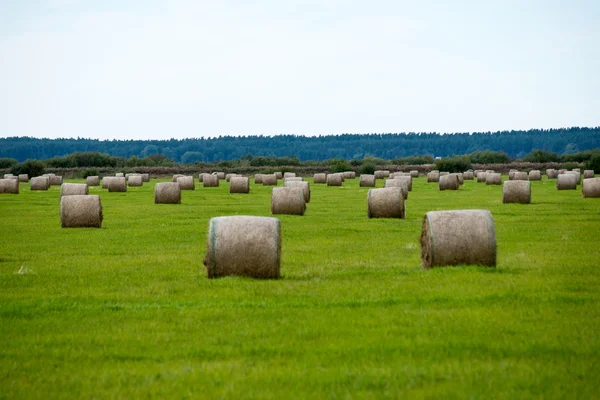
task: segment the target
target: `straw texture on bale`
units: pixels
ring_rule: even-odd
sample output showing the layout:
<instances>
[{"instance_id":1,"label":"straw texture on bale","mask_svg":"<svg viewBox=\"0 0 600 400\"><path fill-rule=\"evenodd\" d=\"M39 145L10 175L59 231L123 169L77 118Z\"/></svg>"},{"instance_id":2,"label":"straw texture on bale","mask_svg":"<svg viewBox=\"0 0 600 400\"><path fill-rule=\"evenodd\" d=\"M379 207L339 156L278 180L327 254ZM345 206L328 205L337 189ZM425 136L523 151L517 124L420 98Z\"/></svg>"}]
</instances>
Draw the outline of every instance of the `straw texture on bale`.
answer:
<instances>
[{"instance_id":1,"label":"straw texture on bale","mask_svg":"<svg viewBox=\"0 0 600 400\"><path fill-rule=\"evenodd\" d=\"M494 220L490 212L486 210L457 210L455 211L437 211L427 212L423 219L422 230L420 239L422 266L426 268L464 264L471 265L496 266L496 240Z\"/></svg>"},{"instance_id":2,"label":"straw texture on bale","mask_svg":"<svg viewBox=\"0 0 600 400\"><path fill-rule=\"evenodd\" d=\"M280 221L276 218L249 216L228 216L226 217L215 217L210 219L207 240L207 248L204 261L209 279L225 276L245 276L264 279L276 279L280 277L281 248L281 234Z\"/></svg>"},{"instance_id":3,"label":"straw texture on bale","mask_svg":"<svg viewBox=\"0 0 600 400\"><path fill-rule=\"evenodd\" d=\"M541 172L538 170L531 170L528 177L530 181L537 181L541 180Z\"/></svg>"},{"instance_id":4,"label":"straw texture on bale","mask_svg":"<svg viewBox=\"0 0 600 400\"><path fill-rule=\"evenodd\" d=\"M486 173L495 173L495 170L485 170Z\"/></svg>"},{"instance_id":5,"label":"straw texture on bale","mask_svg":"<svg viewBox=\"0 0 600 400\"><path fill-rule=\"evenodd\" d=\"M558 172L558 174L563 174L567 172L567 170L565 169L559 169Z\"/></svg>"},{"instance_id":6,"label":"straw texture on bale","mask_svg":"<svg viewBox=\"0 0 600 400\"><path fill-rule=\"evenodd\" d=\"M271 214L277 214L304 215L306 208L303 189L299 187L279 187L277 188L273 188L271 202Z\"/></svg>"},{"instance_id":7,"label":"straw texture on bale","mask_svg":"<svg viewBox=\"0 0 600 400\"><path fill-rule=\"evenodd\" d=\"M326 184L327 180L327 174L325 173L318 173L314 174L314 183L317 184Z\"/></svg>"},{"instance_id":8,"label":"straw texture on bale","mask_svg":"<svg viewBox=\"0 0 600 400\"><path fill-rule=\"evenodd\" d=\"M558 171L554 169L546 169L546 174L549 180L550 179L556 179L558 175Z\"/></svg>"},{"instance_id":9,"label":"straw texture on bale","mask_svg":"<svg viewBox=\"0 0 600 400\"><path fill-rule=\"evenodd\" d=\"M284 178L284 183L290 181L303 181L303 178L301 177L286 177L288 178Z\"/></svg>"},{"instance_id":10,"label":"straw texture on bale","mask_svg":"<svg viewBox=\"0 0 600 400\"><path fill-rule=\"evenodd\" d=\"M148 173L143 173L141 174L142 178L143 183L144 182L148 182L150 181L150 177Z\"/></svg>"},{"instance_id":11,"label":"straw texture on bale","mask_svg":"<svg viewBox=\"0 0 600 400\"><path fill-rule=\"evenodd\" d=\"M438 184L439 188L440 191L449 190L459 190L460 186L459 179L455 174L451 174L447 175L439 176L439 180Z\"/></svg>"},{"instance_id":12,"label":"straw texture on bale","mask_svg":"<svg viewBox=\"0 0 600 400\"><path fill-rule=\"evenodd\" d=\"M480 171L477 175L477 182L481 183L482 182L486 182L487 177L487 173L483 171Z\"/></svg>"},{"instance_id":13,"label":"straw texture on bale","mask_svg":"<svg viewBox=\"0 0 600 400\"><path fill-rule=\"evenodd\" d=\"M125 177L115 177L109 181L108 188L108 192L126 192L127 190L127 183Z\"/></svg>"},{"instance_id":14,"label":"straw texture on bale","mask_svg":"<svg viewBox=\"0 0 600 400\"><path fill-rule=\"evenodd\" d=\"M511 169L508 174L508 176L509 180L513 180L514 178L515 173L519 171L517 170Z\"/></svg>"},{"instance_id":15,"label":"straw texture on bale","mask_svg":"<svg viewBox=\"0 0 600 400\"><path fill-rule=\"evenodd\" d=\"M115 177L125 177L124 173L117 173L116 172Z\"/></svg>"},{"instance_id":16,"label":"straw texture on bale","mask_svg":"<svg viewBox=\"0 0 600 400\"><path fill-rule=\"evenodd\" d=\"M100 228L103 220L102 207L100 197L96 195L73 195L71 196L65 196L61 197L60 208L61 225L63 228L82 227L93 227Z\"/></svg>"},{"instance_id":17,"label":"straw texture on bale","mask_svg":"<svg viewBox=\"0 0 600 400\"><path fill-rule=\"evenodd\" d=\"M405 183L408 191L412 191L412 176L409 174L405 175L402 175L395 178L395 179Z\"/></svg>"},{"instance_id":18,"label":"straw texture on bale","mask_svg":"<svg viewBox=\"0 0 600 400\"><path fill-rule=\"evenodd\" d=\"M99 186L100 184L100 180L99 176L88 176L86 179L86 184L89 186Z\"/></svg>"},{"instance_id":19,"label":"straw texture on bale","mask_svg":"<svg viewBox=\"0 0 600 400\"><path fill-rule=\"evenodd\" d=\"M577 188L577 176L573 174L567 173L563 173L565 174L560 174L557 176L556 185L557 190L576 190Z\"/></svg>"},{"instance_id":20,"label":"straw texture on bale","mask_svg":"<svg viewBox=\"0 0 600 400\"><path fill-rule=\"evenodd\" d=\"M342 186L342 178L341 174L336 174L328 174L327 177L327 186Z\"/></svg>"},{"instance_id":21,"label":"straw texture on bale","mask_svg":"<svg viewBox=\"0 0 600 400\"><path fill-rule=\"evenodd\" d=\"M180 174L174 174L172 177L172 182L175 182L176 183L178 178L180 177L184 177L186 175Z\"/></svg>"},{"instance_id":22,"label":"straw texture on bale","mask_svg":"<svg viewBox=\"0 0 600 400\"><path fill-rule=\"evenodd\" d=\"M236 173L232 173L230 174L226 174L225 180L228 182L230 182L231 178L234 177L240 176L240 175Z\"/></svg>"},{"instance_id":23,"label":"straw texture on bale","mask_svg":"<svg viewBox=\"0 0 600 400\"><path fill-rule=\"evenodd\" d=\"M283 173L279 171L274 173L276 177L276 179L283 179Z\"/></svg>"},{"instance_id":24,"label":"straw texture on bale","mask_svg":"<svg viewBox=\"0 0 600 400\"><path fill-rule=\"evenodd\" d=\"M310 202L310 198L311 194L310 187L309 183L304 181L292 181L288 180L283 184L287 187L297 187L302 188L305 202L308 203Z\"/></svg>"},{"instance_id":25,"label":"straw texture on bale","mask_svg":"<svg viewBox=\"0 0 600 400\"><path fill-rule=\"evenodd\" d=\"M60 191L60 197L74 195L87 195L88 193L88 185L86 184L67 183L63 183L61 186Z\"/></svg>"},{"instance_id":26,"label":"straw texture on bale","mask_svg":"<svg viewBox=\"0 0 600 400\"><path fill-rule=\"evenodd\" d=\"M512 181L505 181L503 185L503 192L502 203L512 203L531 204L531 182L527 181L519 180L514 180Z\"/></svg>"},{"instance_id":27,"label":"straw texture on bale","mask_svg":"<svg viewBox=\"0 0 600 400\"><path fill-rule=\"evenodd\" d=\"M160 182L155 185L154 194L154 204L181 204L181 189L178 183L174 182Z\"/></svg>"},{"instance_id":28,"label":"straw texture on bale","mask_svg":"<svg viewBox=\"0 0 600 400\"><path fill-rule=\"evenodd\" d=\"M355 171L344 171L343 174L344 179L355 179L356 175Z\"/></svg>"},{"instance_id":29,"label":"straw texture on bale","mask_svg":"<svg viewBox=\"0 0 600 400\"><path fill-rule=\"evenodd\" d=\"M21 182L27 182L29 181L29 177L28 174L19 174L18 176L18 180Z\"/></svg>"},{"instance_id":30,"label":"straw texture on bale","mask_svg":"<svg viewBox=\"0 0 600 400\"><path fill-rule=\"evenodd\" d=\"M50 185L53 186L53 185L56 186L62 185L63 179L63 177L62 176L52 175L50 176L49 177Z\"/></svg>"},{"instance_id":31,"label":"straw texture on bale","mask_svg":"<svg viewBox=\"0 0 600 400\"><path fill-rule=\"evenodd\" d=\"M428 183L435 182L439 182L439 176L440 178L439 171L432 171L427 174L427 181Z\"/></svg>"},{"instance_id":32,"label":"straw texture on bale","mask_svg":"<svg viewBox=\"0 0 600 400\"><path fill-rule=\"evenodd\" d=\"M528 176L527 172L518 171L512 173L512 179L511 178L509 172L509 180L523 180L528 180Z\"/></svg>"},{"instance_id":33,"label":"straw texture on bale","mask_svg":"<svg viewBox=\"0 0 600 400\"><path fill-rule=\"evenodd\" d=\"M107 176L102 178L102 188L104 189L108 189L109 184L111 180L116 179L116 178L111 176Z\"/></svg>"},{"instance_id":34,"label":"straw texture on bale","mask_svg":"<svg viewBox=\"0 0 600 400\"><path fill-rule=\"evenodd\" d=\"M250 189L249 180L250 179L246 177L236 176L230 178L230 193L249 193Z\"/></svg>"},{"instance_id":35,"label":"straw texture on bale","mask_svg":"<svg viewBox=\"0 0 600 400\"><path fill-rule=\"evenodd\" d=\"M402 193L404 197L404 199L407 199L409 190L408 189L408 182L405 180L401 180L402 176L398 178L392 179L387 179L384 184L384 188L388 188L397 187L402 189Z\"/></svg>"},{"instance_id":36,"label":"straw texture on bale","mask_svg":"<svg viewBox=\"0 0 600 400\"><path fill-rule=\"evenodd\" d=\"M571 174L575 176L576 178L576 182L578 186L581 182L581 173L577 171L567 171L566 174Z\"/></svg>"},{"instance_id":37,"label":"straw texture on bale","mask_svg":"<svg viewBox=\"0 0 600 400\"><path fill-rule=\"evenodd\" d=\"M194 177L192 176L182 176L177 178L177 182L182 190L195 190L195 184Z\"/></svg>"},{"instance_id":38,"label":"straw texture on bale","mask_svg":"<svg viewBox=\"0 0 600 400\"><path fill-rule=\"evenodd\" d=\"M360 182L359 186L362 187L375 187L376 183L375 176L371 174L361 174L360 177Z\"/></svg>"},{"instance_id":39,"label":"straw texture on bale","mask_svg":"<svg viewBox=\"0 0 600 400\"><path fill-rule=\"evenodd\" d=\"M131 175L128 180L128 186L133 187L139 187L143 186L143 182L142 177L141 175Z\"/></svg>"},{"instance_id":40,"label":"straw texture on bale","mask_svg":"<svg viewBox=\"0 0 600 400\"><path fill-rule=\"evenodd\" d=\"M478 178L477 177L480 172L483 172L483 170L474 170L473 172L474 178Z\"/></svg>"},{"instance_id":41,"label":"straw texture on bale","mask_svg":"<svg viewBox=\"0 0 600 400\"><path fill-rule=\"evenodd\" d=\"M49 177L45 176L38 176L40 177L35 177L31 178L30 183L30 190L34 191L35 190L48 190L50 185L49 182Z\"/></svg>"},{"instance_id":42,"label":"straw texture on bale","mask_svg":"<svg viewBox=\"0 0 600 400\"><path fill-rule=\"evenodd\" d=\"M219 180L224 180L225 178L225 172L216 172L212 173L215 174Z\"/></svg>"},{"instance_id":43,"label":"straw texture on bale","mask_svg":"<svg viewBox=\"0 0 600 400\"><path fill-rule=\"evenodd\" d=\"M466 171L468 172L463 172L463 180L473 180L474 178L474 173L471 171Z\"/></svg>"},{"instance_id":44,"label":"straw texture on bale","mask_svg":"<svg viewBox=\"0 0 600 400\"><path fill-rule=\"evenodd\" d=\"M387 188L373 189L369 189L367 198L368 208L368 218L405 218L405 207L404 202L405 196L404 189L400 187L385 187Z\"/></svg>"},{"instance_id":45,"label":"straw texture on bale","mask_svg":"<svg viewBox=\"0 0 600 400\"><path fill-rule=\"evenodd\" d=\"M387 177L389 177L389 171L381 170L377 170L373 172L376 179L383 179Z\"/></svg>"},{"instance_id":46,"label":"straw texture on bale","mask_svg":"<svg viewBox=\"0 0 600 400\"><path fill-rule=\"evenodd\" d=\"M12 174L4 174L3 179L17 179L18 181L18 176L16 176Z\"/></svg>"},{"instance_id":47,"label":"straw texture on bale","mask_svg":"<svg viewBox=\"0 0 600 400\"><path fill-rule=\"evenodd\" d=\"M255 184L262 184L262 180L263 174L255 174L254 178L255 180Z\"/></svg>"},{"instance_id":48,"label":"straw texture on bale","mask_svg":"<svg viewBox=\"0 0 600 400\"><path fill-rule=\"evenodd\" d=\"M580 168L574 168L570 171L574 172L578 172L576 173L581 174L581 172Z\"/></svg>"},{"instance_id":49,"label":"straw texture on bale","mask_svg":"<svg viewBox=\"0 0 600 400\"><path fill-rule=\"evenodd\" d=\"M419 171L417 170L412 170L411 169L410 174L413 178L418 178L419 176Z\"/></svg>"},{"instance_id":50,"label":"straw texture on bale","mask_svg":"<svg viewBox=\"0 0 600 400\"><path fill-rule=\"evenodd\" d=\"M454 175L458 178L459 182L459 185L463 185L464 183L463 173L453 173L449 175Z\"/></svg>"},{"instance_id":51,"label":"straw texture on bale","mask_svg":"<svg viewBox=\"0 0 600 400\"><path fill-rule=\"evenodd\" d=\"M582 189L582 194L584 198L600 198L600 178L587 178L583 180Z\"/></svg>"},{"instance_id":52,"label":"straw texture on bale","mask_svg":"<svg viewBox=\"0 0 600 400\"><path fill-rule=\"evenodd\" d=\"M19 179L9 178L7 179L0 179L0 194L19 194Z\"/></svg>"},{"instance_id":53,"label":"straw texture on bale","mask_svg":"<svg viewBox=\"0 0 600 400\"><path fill-rule=\"evenodd\" d=\"M292 172L285 172L283 175L283 179L289 178L296 177L296 174Z\"/></svg>"},{"instance_id":54,"label":"straw texture on bale","mask_svg":"<svg viewBox=\"0 0 600 400\"><path fill-rule=\"evenodd\" d=\"M442 171L438 173L440 174L438 175L442 176L449 175L450 173L446 171Z\"/></svg>"},{"instance_id":55,"label":"straw texture on bale","mask_svg":"<svg viewBox=\"0 0 600 400\"><path fill-rule=\"evenodd\" d=\"M584 170L584 179L593 178L594 176L594 170Z\"/></svg>"},{"instance_id":56,"label":"straw texture on bale","mask_svg":"<svg viewBox=\"0 0 600 400\"><path fill-rule=\"evenodd\" d=\"M500 173L492 173L486 172L486 185L501 185L502 183L502 177Z\"/></svg>"},{"instance_id":57,"label":"straw texture on bale","mask_svg":"<svg viewBox=\"0 0 600 400\"><path fill-rule=\"evenodd\" d=\"M275 174L264 174L262 177L262 182L263 186L273 186L277 185L277 178Z\"/></svg>"},{"instance_id":58,"label":"straw texture on bale","mask_svg":"<svg viewBox=\"0 0 600 400\"><path fill-rule=\"evenodd\" d=\"M204 174L203 177L203 187L219 187L219 180L217 176L218 175L208 174Z\"/></svg>"}]
</instances>

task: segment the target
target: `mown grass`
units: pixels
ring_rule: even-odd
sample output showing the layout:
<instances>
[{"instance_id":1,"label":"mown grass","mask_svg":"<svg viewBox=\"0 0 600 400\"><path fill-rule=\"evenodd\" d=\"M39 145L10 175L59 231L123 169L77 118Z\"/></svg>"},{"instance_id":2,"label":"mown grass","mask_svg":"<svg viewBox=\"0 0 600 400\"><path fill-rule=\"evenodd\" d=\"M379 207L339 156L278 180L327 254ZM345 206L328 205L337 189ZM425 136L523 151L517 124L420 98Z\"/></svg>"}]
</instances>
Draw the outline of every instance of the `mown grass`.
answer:
<instances>
[{"instance_id":1,"label":"mown grass","mask_svg":"<svg viewBox=\"0 0 600 400\"><path fill-rule=\"evenodd\" d=\"M153 183L118 194L91 187L90 194L101 194L105 217L102 229L60 229L58 186L47 192L32 192L22 183L20 195L0 195L0 359L0 398L105 398L110 397L279 398L594 398L600 391L600 245L600 199L582 199L580 191L556 191L553 181L533 182L532 205L501 204L501 188L469 181L457 192L439 190L419 177L407 201L407 220L369 220L366 215L367 188L358 188L358 178L340 188L314 184L306 216L283 216L282 280L260 281L236 277L208 280L202 263L209 218L222 215L269 215L270 188L252 185L250 195L229 195L227 184L183 193L182 205L154 205ZM495 217L498 248L498 268L468 266L421 270L419 236L423 214L430 210L488 208Z\"/></svg>"}]
</instances>

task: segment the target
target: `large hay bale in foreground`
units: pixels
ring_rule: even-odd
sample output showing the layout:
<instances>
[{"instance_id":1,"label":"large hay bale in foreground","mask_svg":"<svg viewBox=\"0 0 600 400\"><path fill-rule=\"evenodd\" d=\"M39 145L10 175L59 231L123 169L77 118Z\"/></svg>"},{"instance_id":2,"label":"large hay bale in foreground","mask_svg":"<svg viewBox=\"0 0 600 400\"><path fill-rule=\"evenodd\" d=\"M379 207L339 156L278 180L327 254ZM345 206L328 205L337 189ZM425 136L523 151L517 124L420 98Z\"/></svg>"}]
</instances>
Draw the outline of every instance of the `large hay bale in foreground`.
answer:
<instances>
[{"instance_id":1,"label":"large hay bale in foreground","mask_svg":"<svg viewBox=\"0 0 600 400\"><path fill-rule=\"evenodd\" d=\"M29 182L29 178L28 174L19 174L18 177L19 182L25 182L23 183Z\"/></svg>"},{"instance_id":2,"label":"large hay bale in foreground","mask_svg":"<svg viewBox=\"0 0 600 400\"><path fill-rule=\"evenodd\" d=\"M503 185L503 192L502 203L513 203L530 204L531 200L531 182L527 181L519 180L515 180L511 181L505 181Z\"/></svg>"},{"instance_id":3,"label":"large hay bale in foreground","mask_svg":"<svg viewBox=\"0 0 600 400\"><path fill-rule=\"evenodd\" d=\"M496 242L494 221L490 212L486 210L456 210L454 211L437 211L427 212L423 220L420 242L422 264L424 268L465 264L472 265L496 266Z\"/></svg>"},{"instance_id":4,"label":"large hay bale in foreground","mask_svg":"<svg viewBox=\"0 0 600 400\"><path fill-rule=\"evenodd\" d=\"M432 171L427 174L427 181L428 183L435 182L439 182L439 179L440 175L439 171Z\"/></svg>"},{"instance_id":5,"label":"large hay bale in foreground","mask_svg":"<svg viewBox=\"0 0 600 400\"><path fill-rule=\"evenodd\" d=\"M298 187L302 189L303 191L305 202L308 203L310 202L310 198L311 194L310 187L309 183L304 181L294 181L286 180L283 184L287 187Z\"/></svg>"},{"instance_id":6,"label":"large hay bale in foreground","mask_svg":"<svg viewBox=\"0 0 600 400\"><path fill-rule=\"evenodd\" d=\"M541 179L541 172L538 170L531 170L528 177L530 181L540 181Z\"/></svg>"},{"instance_id":7,"label":"large hay bale in foreground","mask_svg":"<svg viewBox=\"0 0 600 400\"><path fill-rule=\"evenodd\" d=\"M30 183L30 190L34 191L37 190L47 191L48 190L50 186L49 181L49 177L45 176L37 176L39 177L35 177L31 178Z\"/></svg>"},{"instance_id":8,"label":"large hay bale in foreground","mask_svg":"<svg viewBox=\"0 0 600 400\"><path fill-rule=\"evenodd\" d=\"M88 193L88 185L86 184L67 183L63 183L61 186L60 191L60 197L74 195L87 195Z\"/></svg>"},{"instance_id":9,"label":"large hay bale in foreground","mask_svg":"<svg viewBox=\"0 0 600 400\"><path fill-rule=\"evenodd\" d=\"M472 180L474 179L474 175L473 171L465 171L467 172L463 172L463 180Z\"/></svg>"},{"instance_id":10,"label":"large hay bale in foreground","mask_svg":"<svg viewBox=\"0 0 600 400\"><path fill-rule=\"evenodd\" d=\"M142 177L141 175L131 175L128 180L127 182L129 187L139 187L143 186L143 182Z\"/></svg>"},{"instance_id":11,"label":"large hay bale in foreground","mask_svg":"<svg viewBox=\"0 0 600 400\"><path fill-rule=\"evenodd\" d=\"M558 175L558 171L554 169L546 169L546 174L549 180L550 179L556 179Z\"/></svg>"},{"instance_id":12,"label":"large hay bale in foreground","mask_svg":"<svg viewBox=\"0 0 600 400\"><path fill-rule=\"evenodd\" d=\"M177 182L182 190L195 190L195 184L194 177L192 176L182 176L177 178Z\"/></svg>"},{"instance_id":13,"label":"large hay bale in foreground","mask_svg":"<svg viewBox=\"0 0 600 400\"><path fill-rule=\"evenodd\" d=\"M369 189L367 198L368 208L368 218L405 218L405 207L404 202L405 196L404 189L400 187L385 187L387 188L373 189Z\"/></svg>"},{"instance_id":14,"label":"large hay bale in foreground","mask_svg":"<svg viewBox=\"0 0 600 400\"><path fill-rule=\"evenodd\" d=\"M96 195L72 195L61 197L60 208L61 225L63 228L80 227L93 227L100 228L103 220L102 207L100 197Z\"/></svg>"},{"instance_id":15,"label":"large hay bale in foreground","mask_svg":"<svg viewBox=\"0 0 600 400\"><path fill-rule=\"evenodd\" d=\"M296 177L296 174L293 172L285 172L283 175L283 179L289 178Z\"/></svg>"},{"instance_id":16,"label":"large hay bale in foreground","mask_svg":"<svg viewBox=\"0 0 600 400\"><path fill-rule=\"evenodd\" d=\"M7 179L0 179L0 194L19 194L19 179L9 178Z\"/></svg>"},{"instance_id":17,"label":"large hay bale in foreground","mask_svg":"<svg viewBox=\"0 0 600 400\"><path fill-rule=\"evenodd\" d=\"M594 178L594 170L584 170L584 179Z\"/></svg>"},{"instance_id":18,"label":"large hay bale in foreground","mask_svg":"<svg viewBox=\"0 0 600 400\"><path fill-rule=\"evenodd\" d=\"M344 171L343 174L343 178L346 179L355 179L356 175L355 171Z\"/></svg>"},{"instance_id":19,"label":"large hay bale in foreground","mask_svg":"<svg viewBox=\"0 0 600 400\"><path fill-rule=\"evenodd\" d=\"M477 182L480 183L485 183L487 178L487 173L484 171L480 171L477 175Z\"/></svg>"},{"instance_id":20,"label":"large hay bale in foreground","mask_svg":"<svg viewBox=\"0 0 600 400\"><path fill-rule=\"evenodd\" d=\"M62 185L63 181L63 177L62 176L52 175L50 176L49 177L49 181L51 186L58 186Z\"/></svg>"},{"instance_id":21,"label":"large hay bale in foreground","mask_svg":"<svg viewBox=\"0 0 600 400\"><path fill-rule=\"evenodd\" d=\"M181 189L180 185L176 182L160 182L155 185L154 196L154 204L181 204ZM217 179L216 175L214 179Z\"/></svg>"},{"instance_id":22,"label":"large hay bale in foreground","mask_svg":"<svg viewBox=\"0 0 600 400\"><path fill-rule=\"evenodd\" d=\"M125 177L115 177L109 181L108 188L108 192L127 192L127 183Z\"/></svg>"},{"instance_id":23,"label":"large hay bale in foreground","mask_svg":"<svg viewBox=\"0 0 600 400\"><path fill-rule=\"evenodd\" d=\"M100 180L99 176L88 176L86 179L86 184L89 186L99 186L100 184Z\"/></svg>"},{"instance_id":24,"label":"large hay bale in foreground","mask_svg":"<svg viewBox=\"0 0 600 400\"><path fill-rule=\"evenodd\" d=\"M246 177L237 176L233 177L230 177L230 193L249 193L250 189L249 180L250 179Z\"/></svg>"},{"instance_id":25,"label":"large hay bale in foreground","mask_svg":"<svg viewBox=\"0 0 600 400\"><path fill-rule=\"evenodd\" d=\"M361 174L360 177L359 186L362 187L375 187L376 183L375 176L371 174Z\"/></svg>"},{"instance_id":26,"label":"large hay bale in foreground","mask_svg":"<svg viewBox=\"0 0 600 400\"><path fill-rule=\"evenodd\" d=\"M582 194L584 198L600 198L600 178L587 178L583 180L582 190Z\"/></svg>"},{"instance_id":27,"label":"large hay bale in foreground","mask_svg":"<svg viewBox=\"0 0 600 400\"><path fill-rule=\"evenodd\" d=\"M255 180L255 184L262 184L262 180L263 174L255 174L254 178Z\"/></svg>"},{"instance_id":28,"label":"large hay bale in foreground","mask_svg":"<svg viewBox=\"0 0 600 400\"><path fill-rule=\"evenodd\" d=\"M306 208L306 206L303 189L299 187L278 187L272 189L271 208L271 214L278 214L304 215Z\"/></svg>"},{"instance_id":29,"label":"large hay bale in foreground","mask_svg":"<svg viewBox=\"0 0 600 400\"><path fill-rule=\"evenodd\" d=\"M275 218L250 216L230 216L226 217L215 217L210 219L207 240L207 248L204 261L209 279L230 275L269 279L276 279L280 277L281 244L281 231L279 219Z\"/></svg>"},{"instance_id":30,"label":"large hay bale in foreground","mask_svg":"<svg viewBox=\"0 0 600 400\"><path fill-rule=\"evenodd\" d=\"M521 180L525 181L528 180L528 176L527 172L519 171L515 172L514 172L512 176L512 179L510 179L510 172L509 175L509 180Z\"/></svg>"},{"instance_id":31,"label":"large hay bale in foreground","mask_svg":"<svg viewBox=\"0 0 600 400\"><path fill-rule=\"evenodd\" d=\"M342 175L338 173L333 173L335 174L328 174L327 177L327 186L342 186L343 179Z\"/></svg>"},{"instance_id":32,"label":"large hay bale in foreground","mask_svg":"<svg viewBox=\"0 0 600 400\"><path fill-rule=\"evenodd\" d=\"M273 186L277 185L277 178L275 174L264 174L262 177L262 182L263 186Z\"/></svg>"},{"instance_id":33,"label":"large hay bale in foreground","mask_svg":"<svg viewBox=\"0 0 600 400\"><path fill-rule=\"evenodd\" d=\"M409 190L408 186L408 182L405 180L399 179L404 177L399 177L397 178L391 179L387 179L384 184L384 188L388 188L397 187L402 189L402 194L403 192L404 199L407 199Z\"/></svg>"},{"instance_id":34,"label":"large hay bale in foreground","mask_svg":"<svg viewBox=\"0 0 600 400\"><path fill-rule=\"evenodd\" d=\"M217 175L209 174L204 174L203 177L203 187L219 187L219 180Z\"/></svg>"},{"instance_id":35,"label":"large hay bale in foreground","mask_svg":"<svg viewBox=\"0 0 600 400\"><path fill-rule=\"evenodd\" d=\"M502 177L500 173L487 173L486 171L486 185L501 185L502 183Z\"/></svg>"},{"instance_id":36,"label":"large hay bale in foreground","mask_svg":"<svg viewBox=\"0 0 600 400\"><path fill-rule=\"evenodd\" d=\"M313 182L316 184L326 184L327 180L327 174L325 173L315 173L313 178Z\"/></svg>"},{"instance_id":37,"label":"large hay bale in foreground","mask_svg":"<svg viewBox=\"0 0 600 400\"><path fill-rule=\"evenodd\" d=\"M438 183L439 189L440 191L451 190L459 190L460 186L460 184L458 176L454 174L449 174L447 175L443 175L439 177L439 181Z\"/></svg>"},{"instance_id":38,"label":"large hay bale in foreground","mask_svg":"<svg viewBox=\"0 0 600 400\"><path fill-rule=\"evenodd\" d=\"M556 185L557 190L576 190L577 188L577 176L573 174L569 173L563 173L565 174L560 174L557 176Z\"/></svg>"}]
</instances>

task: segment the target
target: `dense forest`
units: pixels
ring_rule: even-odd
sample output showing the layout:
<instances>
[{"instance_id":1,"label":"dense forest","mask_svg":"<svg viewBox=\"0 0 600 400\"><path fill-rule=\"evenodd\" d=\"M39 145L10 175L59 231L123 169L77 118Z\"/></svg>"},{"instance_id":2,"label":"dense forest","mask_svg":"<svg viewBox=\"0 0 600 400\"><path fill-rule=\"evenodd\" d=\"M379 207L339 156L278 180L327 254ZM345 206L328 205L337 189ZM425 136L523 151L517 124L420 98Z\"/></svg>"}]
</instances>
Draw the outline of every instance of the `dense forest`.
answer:
<instances>
[{"instance_id":1,"label":"dense forest","mask_svg":"<svg viewBox=\"0 0 600 400\"><path fill-rule=\"evenodd\" d=\"M445 134L427 133L349 134L311 137L290 135L272 136L250 136L159 140L119 140L71 139L42 139L26 137L16 137L0 138L0 157L9 157L21 161L28 159L42 160L65 156L77 152L98 152L117 157L148 157L154 155L162 155L178 163L215 162L242 158L247 155L273 157L294 157L300 160L324 160L336 158L356 160L371 156L386 159L422 155L437 157L468 154L478 151L490 150L504 153L513 158L521 158L535 149L543 150L563 155L600 147L600 128L571 127L562 129L468 133Z\"/></svg>"}]
</instances>

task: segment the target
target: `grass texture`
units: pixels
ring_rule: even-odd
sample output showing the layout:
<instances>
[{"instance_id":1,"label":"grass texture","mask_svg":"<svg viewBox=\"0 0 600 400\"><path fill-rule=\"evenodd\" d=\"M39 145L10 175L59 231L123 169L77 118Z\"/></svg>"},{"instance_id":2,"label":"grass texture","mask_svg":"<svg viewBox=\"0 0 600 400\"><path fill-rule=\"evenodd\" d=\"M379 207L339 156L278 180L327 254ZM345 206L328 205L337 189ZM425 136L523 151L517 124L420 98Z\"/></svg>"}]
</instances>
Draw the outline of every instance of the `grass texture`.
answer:
<instances>
[{"instance_id":1,"label":"grass texture","mask_svg":"<svg viewBox=\"0 0 600 400\"><path fill-rule=\"evenodd\" d=\"M270 216L270 188L252 184L250 194L229 194L228 184L182 192L182 205L153 204L154 180L124 193L110 193L98 187L90 187L90 194L100 194L104 210L103 228L61 229L59 213L59 186L44 192L33 192L23 183L20 195L0 195L0 398L259 398L263 399L366 398L594 398L600 391L600 199L583 199L580 191L556 191L554 179L532 182L532 205L502 204L502 187L469 181L458 191L443 191L422 177L414 180L405 219L367 219L367 188L358 188L359 179L347 180L342 188L311 184L311 201L304 216L282 216L282 280L263 281L237 277L208 280L203 264L209 218L216 216L237 215ZM498 252L497 268L466 266L425 270L421 268L419 238L423 216L429 210L488 209L495 218Z\"/></svg>"}]
</instances>

